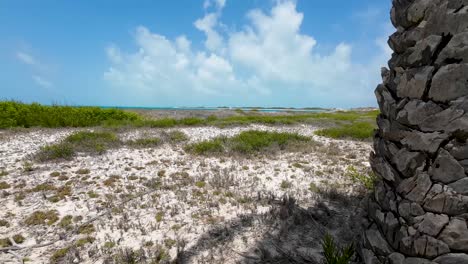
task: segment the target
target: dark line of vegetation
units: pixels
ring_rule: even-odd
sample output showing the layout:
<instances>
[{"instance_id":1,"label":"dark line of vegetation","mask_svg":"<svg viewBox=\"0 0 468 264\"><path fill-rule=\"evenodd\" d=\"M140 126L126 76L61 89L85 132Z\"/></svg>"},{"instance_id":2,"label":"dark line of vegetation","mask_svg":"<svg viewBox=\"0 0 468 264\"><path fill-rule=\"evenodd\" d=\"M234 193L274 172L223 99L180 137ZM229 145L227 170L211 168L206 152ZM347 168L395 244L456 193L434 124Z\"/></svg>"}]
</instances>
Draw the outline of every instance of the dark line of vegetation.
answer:
<instances>
[{"instance_id":1,"label":"dark line of vegetation","mask_svg":"<svg viewBox=\"0 0 468 264\"><path fill-rule=\"evenodd\" d=\"M106 109L95 107L50 106L46 106L35 103L27 104L11 101L0 101L0 128L25 127L25 128L34 127L79 127L102 126L118 126L151 127L163 128L181 126L194 126L211 125L218 126L245 125L254 123L267 124L291 124L316 121L317 120L345 121L350 122L362 120L370 120L374 123L379 111L373 111L361 112L357 111L342 111L322 113L313 113L282 115L260 115L257 113L245 113L238 115L221 118L215 116L211 116L207 118L197 118L193 117L178 119L171 118L151 119L146 119L136 113L117 109Z\"/></svg>"},{"instance_id":2,"label":"dark line of vegetation","mask_svg":"<svg viewBox=\"0 0 468 264\"><path fill-rule=\"evenodd\" d=\"M97 107L82 107L60 106L56 105L52 106L46 106L35 103L27 104L11 101L0 101L0 128L25 127L25 128L34 127L48 127L52 128L61 127L81 127L98 126L108 122L112 123L135 122L142 119L138 114L115 109L104 109Z\"/></svg>"}]
</instances>

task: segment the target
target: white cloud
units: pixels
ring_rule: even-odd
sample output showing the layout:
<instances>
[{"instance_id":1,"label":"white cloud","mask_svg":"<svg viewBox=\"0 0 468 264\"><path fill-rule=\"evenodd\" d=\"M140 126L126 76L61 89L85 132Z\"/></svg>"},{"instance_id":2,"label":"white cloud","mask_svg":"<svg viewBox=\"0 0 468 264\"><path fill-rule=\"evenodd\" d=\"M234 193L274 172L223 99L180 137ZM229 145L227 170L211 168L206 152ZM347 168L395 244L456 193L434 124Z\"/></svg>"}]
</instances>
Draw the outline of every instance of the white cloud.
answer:
<instances>
[{"instance_id":1,"label":"white cloud","mask_svg":"<svg viewBox=\"0 0 468 264\"><path fill-rule=\"evenodd\" d=\"M356 104L373 104L374 100L373 89L379 81L380 66L384 65L389 56L387 47L379 38L374 45L383 50L369 59L367 64L359 64L352 61L352 46L344 42L340 43L328 54L316 52L317 41L311 36L300 33L304 15L296 10L295 1L277 1L268 14L258 9L247 13L249 23L240 30L224 32L220 28L221 9L225 6L225 0L204 1L205 8L215 5L219 9L195 21L194 26L205 34L205 49L195 51L191 46L191 41L182 35L173 40L152 32L147 27L137 27L135 37L138 51L131 53L122 52L115 46L109 46L107 52L111 65L104 75L105 79L120 89L135 96L142 95L156 105L165 99L191 95L192 104L202 97L215 98L229 98L230 104L245 104L247 98L253 98L256 104L270 103L280 105L287 98L298 97L302 105L319 105L322 98L336 98L337 105L348 100L356 100Z\"/></svg>"},{"instance_id":2,"label":"white cloud","mask_svg":"<svg viewBox=\"0 0 468 264\"><path fill-rule=\"evenodd\" d=\"M33 56L27 53L23 52L17 52L16 55L17 59L21 61L23 63L30 65L35 65L37 64L36 61Z\"/></svg>"},{"instance_id":3,"label":"white cloud","mask_svg":"<svg viewBox=\"0 0 468 264\"><path fill-rule=\"evenodd\" d=\"M203 7L205 10L213 6L217 7L219 9L225 8L224 7L226 3L226 0L205 0L203 4Z\"/></svg>"},{"instance_id":4,"label":"white cloud","mask_svg":"<svg viewBox=\"0 0 468 264\"><path fill-rule=\"evenodd\" d=\"M216 27L218 24L218 19L219 13L209 13L200 19L196 20L194 24L196 28L205 33L206 37L205 46L208 50L212 51L216 51L220 49L223 45L223 37L217 32Z\"/></svg>"},{"instance_id":5,"label":"white cloud","mask_svg":"<svg viewBox=\"0 0 468 264\"><path fill-rule=\"evenodd\" d=\"M43 88L48 88L46 89L53 87L53 83L46 78L45 76L46 74L47 76L50 71L49 67L35 58L32 54L22 51L18 51L16 54L16 58L22 63L28 65L32 75L31 76L32 80L38 85Z\"/></svg>"},{"instance_id":6,"label":"white cloud","mask_svg":"<svg viewBox=\"0 0 468 264\"><path fill-rule=\"evenodd\" d=\"M35 83L44 88L50 88L54 85L52 83L42 77L37 75L33 75L32 77Z\"/></svg>"}]
</instances>

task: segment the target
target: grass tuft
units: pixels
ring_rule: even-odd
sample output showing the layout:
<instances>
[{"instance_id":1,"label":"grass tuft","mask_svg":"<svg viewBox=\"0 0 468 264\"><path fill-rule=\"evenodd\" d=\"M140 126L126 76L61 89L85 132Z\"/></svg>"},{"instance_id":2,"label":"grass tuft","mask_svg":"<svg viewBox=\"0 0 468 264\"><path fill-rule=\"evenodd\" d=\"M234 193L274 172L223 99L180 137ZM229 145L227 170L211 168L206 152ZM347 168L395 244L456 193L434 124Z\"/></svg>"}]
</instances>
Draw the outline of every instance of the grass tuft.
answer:
<instances>
[{"instance_id":1,"label":"grass tuft","mask_svg":"<svg viewBox=\"0 0 468 264\"><path fill-rule=\"evenodd\" d=\"M25 219L25 224L28 225L43 225L47 224L48 225L52 225L59 220L58 213L58 212L54 210L50 210L48 211L36 211L32 213L29 217Z\"/></svg>"},{"instance_id":2,"label":"grass tuft","mask_svg":"<svg viewBox=\"0 0 468 264\"><path fill-rule=\"evenodd\" d=\"M341 249L337 247L333 238L330 234L327 233L324 237L322 243L322 248L324 252L325 260L325 264L349 264L354 254L355 249L353 244L351 244Z\"/></svg>"}]
</instances>

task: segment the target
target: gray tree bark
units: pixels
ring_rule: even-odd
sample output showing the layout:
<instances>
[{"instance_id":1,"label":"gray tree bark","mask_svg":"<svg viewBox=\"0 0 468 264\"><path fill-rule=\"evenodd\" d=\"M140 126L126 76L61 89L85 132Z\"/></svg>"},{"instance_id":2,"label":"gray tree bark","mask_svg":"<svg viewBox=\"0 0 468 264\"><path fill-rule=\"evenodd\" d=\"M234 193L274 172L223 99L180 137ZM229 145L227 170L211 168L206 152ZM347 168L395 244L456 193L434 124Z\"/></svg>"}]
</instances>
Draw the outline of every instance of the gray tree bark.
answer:
<instances>
[{"instance_id":1,"label":"gray tree bark","mask_svg":"<svg viewBox=\"0 0 468 264\"><path fill-rule=\"evenodd\" d=\"M467 264L468 260L468 93L468 0L394 0L390 18L397 30L389 39L388 43L394 52L389 62L389 69L382 69L383 83L376 88L375 92L381 112L378 118L378 129L374 138L374 151L371 155L371 166L380 179L376 185L374 194L366 201L368 226L362 237L360 253L366 264L373 263L407 264L416 263Z\"/></svg>"}]
</instances>

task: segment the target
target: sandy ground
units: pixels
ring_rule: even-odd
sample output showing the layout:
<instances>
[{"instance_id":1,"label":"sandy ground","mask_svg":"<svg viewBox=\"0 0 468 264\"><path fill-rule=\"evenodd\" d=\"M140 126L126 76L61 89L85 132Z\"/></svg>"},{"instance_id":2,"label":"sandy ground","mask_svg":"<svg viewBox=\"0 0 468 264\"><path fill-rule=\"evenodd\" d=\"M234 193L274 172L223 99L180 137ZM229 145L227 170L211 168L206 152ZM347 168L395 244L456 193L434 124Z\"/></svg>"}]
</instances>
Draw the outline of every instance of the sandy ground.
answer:
<instances>
[{"instance_id":1,"label":"sandy ground","mask_svg":"<svg viewBox=\"0 0 468 264\"><path fill-rule=\"evenodd\" d=\"M30 158L42 146L57 142L78 129L49 129L0 134L0 172L6 172L0 179L11 187L1 190L0 219L9 223L0 227L0 238L8 238L20 233L25 239L18 250L0 252L0 263L20 263L18 259L25 259L33 263L49 263L51 255L59 249L71 248L60 263L131 263L117 260L115 256L138 259L137 263L149 262L148 258L178 259L178 263L298 263L307 261L319 263L321 257L319 239L326 231L339 236L346 242L353 239L357 225L351 221L365 188L346 177L346 168L351 165L362 171L368 170L368 156L371 149L371 143L348 140L333 140L313 135L315 127L304 125L271 127L259 125L225 128L205 127L178 128L194 142L222 135L231 136L245 130L289 131L313 137L315 145L293 152L279 152L251 157L233 156L207 157L188 154L183 149L183 144L165 144L155 148L139 149L124 147L110 150L99 156L80 155L71 161L39 163ZM53 224L28 225L24 222L34 211L57 210L59 220ZM165 129L136 129L119 133L119 137L125 140L159 135ZM71 191L57 200L52 199L66 185ZM32 191L41 184L52 185L55 189ZM69 225L59 224L67 214L73 219ZM88 238L88 243L76 244Z\"/></svg>"}]
</instances>

